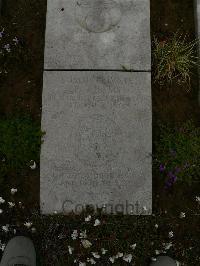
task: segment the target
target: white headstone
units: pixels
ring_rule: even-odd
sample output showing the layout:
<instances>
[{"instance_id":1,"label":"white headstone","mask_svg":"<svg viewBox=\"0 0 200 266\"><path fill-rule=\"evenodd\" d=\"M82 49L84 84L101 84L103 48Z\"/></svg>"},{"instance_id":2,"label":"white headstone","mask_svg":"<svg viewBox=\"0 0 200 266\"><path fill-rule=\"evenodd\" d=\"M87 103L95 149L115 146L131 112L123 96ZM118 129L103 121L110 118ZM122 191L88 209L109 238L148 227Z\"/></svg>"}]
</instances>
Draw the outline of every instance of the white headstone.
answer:
<instances>
[{"instance_id":1,"label":"white headstone","mask_svg":"<svg viewBox=\"0 0 200 266\"><path fill-rule=\"evenodd\" d=\"M46 71L44 75L42 128L46 133L41 153L41 208L43 213L53 213L54 211L67 213L71 211L77 212L87 205L91 205L101 207L105 205L107 212L116 212L122 210L125 214L130 213L140 214L144 205L149 209L147 214L151 214L151 193L152 189L151 185L152 179L151 169L152 135L151 92L151 73L135 73L104 71L96 72L85 71L50 72Z\"/></svg>"}]
</instances>

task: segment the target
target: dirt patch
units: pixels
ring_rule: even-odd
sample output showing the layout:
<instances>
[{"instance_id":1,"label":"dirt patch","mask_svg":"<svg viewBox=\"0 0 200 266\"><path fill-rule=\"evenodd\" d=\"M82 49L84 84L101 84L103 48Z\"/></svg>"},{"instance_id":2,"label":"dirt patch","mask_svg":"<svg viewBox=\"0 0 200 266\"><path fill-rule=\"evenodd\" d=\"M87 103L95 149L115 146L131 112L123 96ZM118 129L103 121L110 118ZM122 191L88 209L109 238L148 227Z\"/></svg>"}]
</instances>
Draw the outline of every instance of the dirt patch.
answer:
<instances>
[{"instance_id":1,"label":"dirt patch","mask_svg":"<svg viewBox=\"0 0 200 266\"><path fill-rule=\"evenodd\" d=\"M161 35L165 38L170 34L179 31L185 34L185 33L189 34L192 38L195 38L194 23L194 11L193 2L195 1L187 0L151 0L151 31L152 35L157 34Z\"/></svg>"},{"instance_id":2,"label":"dirt patch","mask_svg":"<svg viewBox=\"0 0 200 266\"><path fill-rule=\"evenodd\" d=\"M20 0L14 2L11 0L3 1L2 11L2 15L0 18L0 23L1 31L4 27L4 31L12 36L16 36L20 41L22 45L26 59L26 63L13 61L8 67L8 71L7 75L1 78L0 89L0 116L6 116L13 115L17 113L24 113L29 114L36 120L40 122L41 116L42 83L43 75L43 64L44 42L45 30L46 8L46 0L26 0L28 1ZM29 207L34 206L39 204L39 166L37 166L37 170L33 171L27 168L23 172L17 173L10 173L1 186L1 190L5 191L13 187L19 187L19 197L23 199Z\"/></svg>"},{"instance_id":3,"label":"dirt patch","mask_svg":"<svg viewBox=\"0 0 200 266\"><path fill-rule=\"evenodd\" d=\"M169 124L173 126L177 125L180 122L184 122L191 119L199 126L200 124L200 109L198 103L198 90L199 90L197 69L196 68L191 79L191 83L190 92L187 92L187 84L176 84L178 83L159 85L152 82L153 117L153 141L159 141L159 127L158 123ZM195 26L193 1L189 0L175 0L177 1L169 0L151 0L151 33L152 35L164 40L176 32L180 32L180 34L187 34L189 40L193 40L196 38L195 33ZM174 215L183 207L190 209L194 208L194 198L198 193L200 187L200 183L194 183L192 187L188 187L187 185L175 185L173 189L169 191L164 190L163 181L157 173L154 173L153 178L154 202L154 210L159 212L159 210L164 209ZM193 230L197 230L194 227Z\"/></svg>"},{"instance_id":4,"label":"dirt patch","mask_svg":"<svg viewBox=\"0 0 200 266\"><path fill-rule=\"evenodd\" d=\"M15 36L21 40L27 57L27 64L17 64L14 62L9 66L9 70L7 76L4 76L0 88L0 113L3 115L13 113L19 110L31 113L36 119L40 119L41 96L42 88L43 59L44 43L46 8L46 0L33 1L27 0L29 1L18 0L14 4L12 0L3 1L1 23L1 27L4 28L5 32L9 32L10 35Z\"/></svg>"}]
</instances>

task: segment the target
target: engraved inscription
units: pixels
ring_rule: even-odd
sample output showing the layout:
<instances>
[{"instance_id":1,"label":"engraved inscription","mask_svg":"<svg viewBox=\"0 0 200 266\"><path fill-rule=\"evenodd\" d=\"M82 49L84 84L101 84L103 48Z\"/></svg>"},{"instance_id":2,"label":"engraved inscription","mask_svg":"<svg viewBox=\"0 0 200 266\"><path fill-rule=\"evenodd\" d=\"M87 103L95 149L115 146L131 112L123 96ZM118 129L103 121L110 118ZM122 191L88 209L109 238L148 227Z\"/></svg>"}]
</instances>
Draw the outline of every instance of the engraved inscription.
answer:
<instances>
[{"instance_id":1,"label":"engraved inscription","mask_svg":"<svg viewBox=\"0 0 200 266\"><path fill-rule=\"evenodd\" d=\"M116 1L112 0L78 0L76 3L75 13L76 19L80 26L90 32L97 33L107 32L117 25L120 21L122 15L120 6Z\"/></svg>"},{"instance_id":2,"label":"engraved inscription","mask_svg":"<svg viewBox=\"0 0 200 266\"><path fill-rule=\"evenodd\" d=\"M120 153L121 145L121 136L122 132L118 125L111 119L99 114L95 114L97 115L92 115L88 117L82 118L78 121L75 137L75 156L82 162L86 165L93 167L98 166L104 165L116 159Z\"/></svg>"}]
</instances>

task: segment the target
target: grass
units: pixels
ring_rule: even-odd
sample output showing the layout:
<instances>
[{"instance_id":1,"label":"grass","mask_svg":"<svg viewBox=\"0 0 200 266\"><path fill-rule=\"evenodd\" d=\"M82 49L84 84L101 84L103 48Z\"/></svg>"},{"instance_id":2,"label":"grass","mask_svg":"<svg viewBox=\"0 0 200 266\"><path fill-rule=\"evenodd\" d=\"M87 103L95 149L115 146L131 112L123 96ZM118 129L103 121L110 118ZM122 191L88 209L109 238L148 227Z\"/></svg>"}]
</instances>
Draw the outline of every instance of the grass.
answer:
<instances>
[{"instance_id":1,"label":"grass","mask_svg":"<svg viewBox=\"0 0 200 266\"><path fill-rule=\"evenodd\" d=\"M175 183L182 182L188 185L190 185L194 182L200 183L200 164L199 166L200 158L200 128L195 126L192 121L187 121L174 128L170 128L170 126L164 125L160 125L161 132L160 133L160 139L156 143L156 147L155 156L156 158L155 163L160 170L160 171L166 179L165 185L167 189Z\"/></svg>"},{"instance_id":2,"label":"grass","mask_svg":"<svg viewBox=\"0 0 200 266\"><path fill-rule=\"evenodd\" d=\"M160 84L171 83L175 80L179 83L187 83L188 86L186 88L190 87L190 83L192 72L194 68L198 63L197 57L195 56L196 48L197 44L198 46L198 41L188 41L187 36L183 36L177 33L171 37L161 41L154 37L152 52L153 54L153 77L155 82L159 82Z\"/></svg>"}]
</instances>

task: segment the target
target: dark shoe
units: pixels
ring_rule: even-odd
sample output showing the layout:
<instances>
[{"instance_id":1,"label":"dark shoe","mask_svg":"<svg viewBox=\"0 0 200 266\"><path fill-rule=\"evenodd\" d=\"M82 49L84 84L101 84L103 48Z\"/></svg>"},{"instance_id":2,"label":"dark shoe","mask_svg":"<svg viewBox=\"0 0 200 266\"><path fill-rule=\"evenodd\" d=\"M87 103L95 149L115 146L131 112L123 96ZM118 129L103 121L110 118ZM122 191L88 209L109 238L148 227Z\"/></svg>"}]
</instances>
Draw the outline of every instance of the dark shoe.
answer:
<instances>
[{"instance_id":1,"label":"dark shoe","mask_svg":"<svg viewBox=\"0 0 200 266\"><path fill-rule=\"evenodd\" d=\"M158 256L156 261L151 263L150 266L177 266L179 265L176 261L171 258L167 256Z\"/></svg>"},{"instance_id":2,"label":"dark shoe","mask_svg":"<svg viewBox=\"0 0 200 266\"><path fill-rule=\"evenodd\" d=\"M33 243L29 238L21 236L17 236L17 237L12 238L8 243L5 249L0 266L36 266L36 254L35 249Z\"/></svg>"}]
</instances>

